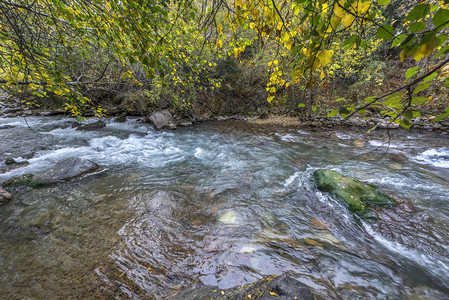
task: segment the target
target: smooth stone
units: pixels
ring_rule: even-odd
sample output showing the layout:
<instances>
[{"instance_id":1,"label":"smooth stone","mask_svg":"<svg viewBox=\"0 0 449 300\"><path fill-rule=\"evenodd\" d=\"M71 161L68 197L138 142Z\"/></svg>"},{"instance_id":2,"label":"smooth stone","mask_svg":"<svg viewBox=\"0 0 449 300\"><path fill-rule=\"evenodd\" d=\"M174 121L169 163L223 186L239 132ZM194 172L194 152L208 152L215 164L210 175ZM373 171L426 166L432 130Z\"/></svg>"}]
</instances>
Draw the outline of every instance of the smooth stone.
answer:
<instances>
[{"instance_id":1,"label":"smooth stone","mask_svg":"<svg viewBox=\"0 0 449 300\"><path fill-rule=\"evenodd\" d=\"M0 203L4 203L10 201L12 199L12 195L8 192L2 188L0 188Z\"/></svg>"},{"instance_id":2,"label":"smooth stone","mask_svg":"<svg viewBox=\"0 0 449 300\"><path fill-rule=\"evenodd\" d=\"M79 126L76 130L79 131L91 131L100 129L106 126L106 124L101 120L99 120L99 121L92 123L84 125Z\"/></svg>"},{"instance_id":3,"label":"smooth stone","mask_svg":"<svg viewBox=\"0 0 449 300\"><path fill-rule=\"evenodd\" d=\"M62 160L55 164L51 169L40 175L34 177L32 181L29 185L35 187L50 185L55 183L68 181L77 177L96 171L100 166L90 160L79 158L67 158L69 159Z\"/></svg>"},{"instance_id":4,"label":"smooth stone","mask_svg":"<svg viewBox=\"0 0 449 300\"><path fill-rule=\"evenodd\" d=\"M158 130L160 129L167 128L173 129L177 127L173 124L173 117L171 113L167 110L163 110L161 111L152 113L149 118L149 119Z\"/></svg>"},{"instance_id":5,"label":"smooth stone","mask_svg":"<svg viewBox=\"0 0 449 300\"><path fill-rule=\"evenodd\" d=\"M253 247L249 246L245 246L241 248L239 252L242 253L252 253L256 251L257 249Z\"/></svg>"},{"instance_id":6,"label":"smooth stone","mask_svg":"<svg viewBox=\"0 0 449 300\"><path fill-rule=\"evenodd\" d=\"M225 224L235 224L236 222L236 216L235 212L231 211L228 211L219 216L218 221Z\"/></svg>"}]
</instances>

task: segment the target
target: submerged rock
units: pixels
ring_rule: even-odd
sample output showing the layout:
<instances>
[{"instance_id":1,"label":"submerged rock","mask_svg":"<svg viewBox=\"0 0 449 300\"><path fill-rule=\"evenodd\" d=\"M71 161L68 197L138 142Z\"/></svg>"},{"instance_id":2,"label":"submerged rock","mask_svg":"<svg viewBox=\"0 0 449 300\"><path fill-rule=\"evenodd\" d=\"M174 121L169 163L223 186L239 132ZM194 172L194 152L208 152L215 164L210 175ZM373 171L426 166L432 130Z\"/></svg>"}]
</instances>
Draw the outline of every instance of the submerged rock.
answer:
<instances>
[{"instance_id":1,"label":"submerged rock","mask_svg":"<svg viewBox=\"0 0 449 300\"><path fill-rule=\"evenodd\" d=\"M313 178L317 187L320 191L330 193L337 196L345 201L351 211L363 218L371 219L369 218L377 219L371 208L384 207L392 208L396 207L396 201L387 195L376 186L349 177L343 176L335 171L323 169L318 169L313 174Z\"/></svg>"},{"instance_id":2,"label":"submerged rock","mask_svg":"<svg viewBox=\"0 0 449 300\"><path fill-rule=\"evenodd\" d=\"M233 299L248 299L265 300L269 299L286 300L294 299L309 300L316 299L309 287L302 283L286 275L279 276L271 275L263 278L257 282L225 290L220 289L214 286L207 286L186 290L171 298L176 300L203 299L212 299L216 300Z\"/></svg>"},{"instance_id":3,"label":"submerged rock","mask_svg":"<svg viewBox=\"0 0 449 300\"><path fill-rule=\"evenodd\" d=\"M236 216L235 212L231 211L228 211L219 216L218 221L225 224L235 224L236 222Z\"/></svg>"},{"instance_id":4,"label":"submerged rock","mask_svg":"<svg viewBox=\"0 0 449 300\"><path fill-rule=\"evenodd\" d=\"M149 119L154 125L157 129L170 128L170 129L175 128L173 117L171 113L167 110L161 110L163 111L156 112L152 114L149 118Z\"/></svg>"},{"instance_id":5,"label":"submerged rock","mask_svg":"<svg viewBox=\"0 0 449 300\"><path fill-rule=\"evenodd\" d=\"M35 176L29 184L32 187L36 187L50 185L55 183L68 181L77 177L96 171L100 166L90 160L79 158L67 158L69 159L62 160L55 164L52 168L41 175Z\"/></svg>"},{"instance_id":6,"label":"submerged rock","mask_svg":"<svg viewBox=\"0 0 449 300\"><path fill-rule=\"evenodd\" d=\"M106 124L101 120L98 121L93 123L92 123L84 125L78 126L76 130L81 131L91 131L100 129L106 126Z\"/></svg>"},{"instance_id":7,"label":"submerged rock","mask_svg":"<svg viewBox=\"0 0 449 300\"><path fill-rule=\"evenodd\" d=\"M10 201L12 198L11 194L2 188L0 188L0 203L4 203Z\"/></svg>"},{"instance_id":8,"label":"submerged rock","mask_svg":"<svg viewBox=\"0 0 449 300\"><path fill-rule=\"evenodd\" d=\"M122 115L117 117L112 121L118 123L123 123L127 121L127 119L125 115Z\"/></svg>"}]
</instances>

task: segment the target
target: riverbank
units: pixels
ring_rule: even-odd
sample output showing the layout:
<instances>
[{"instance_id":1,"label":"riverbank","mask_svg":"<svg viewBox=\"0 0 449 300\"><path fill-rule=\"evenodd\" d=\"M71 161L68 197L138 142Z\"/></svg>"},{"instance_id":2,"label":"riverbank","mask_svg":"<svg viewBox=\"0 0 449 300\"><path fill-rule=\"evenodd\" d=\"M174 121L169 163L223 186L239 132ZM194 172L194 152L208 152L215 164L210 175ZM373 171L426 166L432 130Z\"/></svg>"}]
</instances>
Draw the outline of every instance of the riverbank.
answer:
<instances>
[{"instance_id":1,"label":"riverbank","mask_svg":"<svg viewBox=\"0 0 449 300\"><path fill-rule=\"evenodd\" d=\"M173 124L170 129L174 129L178 126L183 127L207 121L243 120L255 125L259 125L292 128L348 128L353 127L370 129L374 127L378 129L396 129L400 127L399 124L393 123L391 119L382 117L380 114L372 114L369 116L353 116L348 119L338 116L331 117L321 116L312 117L302 122L298 117L287 114L270 114L266 113L254 116L240 115L199 117L187 119L182 118L174 114L172 122ZM69 117L71 115L63 109L51 109L31 108L17 100L12 101L3 99L0 99L0 118L39 116L48 116L65 115ZM436 132L444 134L449 134L449 119L444 119L438 122L431 122L437 116L430 114L420 117L412 119L412 125L411 130L415 130ZM127 116L142 118L142 122L151 123L150 116L118 114L113 114L107 117L114 118L121 117L126 119ZM94 117L93 113L87 112L84 117Z\"/></svg>"}]
</instances>

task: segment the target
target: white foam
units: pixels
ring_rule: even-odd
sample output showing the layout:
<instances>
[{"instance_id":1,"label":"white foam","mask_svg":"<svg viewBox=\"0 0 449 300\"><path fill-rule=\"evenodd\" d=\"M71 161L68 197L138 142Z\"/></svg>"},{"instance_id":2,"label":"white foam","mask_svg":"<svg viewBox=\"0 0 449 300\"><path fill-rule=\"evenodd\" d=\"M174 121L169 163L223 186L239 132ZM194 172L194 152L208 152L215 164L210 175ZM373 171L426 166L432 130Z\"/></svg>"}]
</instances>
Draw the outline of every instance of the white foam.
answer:
<instances>
[{"instance_id":1,"label":"white foam","mask_svg":"<svg viewBox=\"0 0 449 300\"><path fill-rule=\"evenodd\" d=\"M203 152L203 151L202 149L198 147L199 148L195 148L195 151L194 156L198 158L200 157Z\"/></svg>"},{"instance_id":2,"label":"white foam","mask_svg":"<svg viewBox=\"0 0 449 300\"><path fill-rule=\"evenodd\" d=\"M284 184L284 187L287 187L293 183L295 179L299 177L301 174L300 172L296 172L287 179L286 180Z\"/></svg>"},{"instance_id":3,"label":"white foam","mask_svg":"<svg viewBox=\"0 0 449 300\"><path fill-rule=\"evenodd\" d=\"M449 168L449 149L445 148L433 148L423 152L419 155L414 158L413 160L417 161L417 162L431 165L436 167L445 168Z\"/></svg>"}]
</instances>

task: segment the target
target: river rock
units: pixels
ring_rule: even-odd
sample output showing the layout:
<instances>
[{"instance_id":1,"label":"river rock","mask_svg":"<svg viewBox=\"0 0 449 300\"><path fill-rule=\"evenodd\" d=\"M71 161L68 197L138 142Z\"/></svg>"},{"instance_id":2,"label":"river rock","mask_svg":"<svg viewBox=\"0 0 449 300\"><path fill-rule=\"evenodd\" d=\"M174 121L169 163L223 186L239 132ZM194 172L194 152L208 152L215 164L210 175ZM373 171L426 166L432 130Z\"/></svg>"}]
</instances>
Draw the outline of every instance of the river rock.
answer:
<instances>
[{"instance_id":1,"label":"river rock","mask_svg":"<svg viewBox=\"0 0 449 300\"><path fill-rule=\"evenodd\" d=\"M225 290L220 289L214 286L207 286L186 290L171 298L177 300L204 299L212 299L217 300L232 299L236 300L245 299L268 300L268 299L285 300L297 299L306 300L313 300L315 297L311 290L304 284L286 275L279 276L271 275L263 278L257 282Z\"/></svg>"},{"instance_id":2,"label":"river rock","mask_svg":"<svg viewBox=\"0 0 449 300\"><path fill-rule=\"evenodd\" d=\"M10 201L12 198L11 194L2 188L0 188L0 203L4 203Z\"/></svg>"},{"instance_id":3,"label":"river rock","mask_svg":"<svg viewBox=\"0 0 449 300\"><path fill-rule=\"evenodd\" d=\"M376 186L349 177L343 176L335 171L323 169L318 169L313 174L313 178L318 190L335 195L344 200L350 210L359 216L366 219L377 219L372 209L372 208L383 207L393 208L396 207L396 201L387 195Z\"/></svg>"},{"instance_id":4,"label":"river rock","mask_svg":"<svg viewBox=\"0 0 449 300\"><path fill-rule=\"evenodd\" d=\"M106 124L101 120L98 121L93 123L92 123L79 126L76 130L81 131L89 131L98 130L106 126Z\"/></svg>"},{"instance_id":5,"label":"river rock","mask_svg":"<svg viewBox=\"0 0 449 300\"><path fill-rule=\"evenodd\" d=\"M152 114L149 118L150 120L157 129L170 128L170 129L175 128L173 117L169 111L167 110L161 110L163 111L156 112Z\"/></svg>"},{"instance_id":6,"label":"river rock","mask_svg":"<svg viewBox=\"0 0 449 300\"><path fill-rule=\"evenodd\" d=\"M5 164L8 166L15 165L29 165L29 162L27 161L22 161L18 162L11 157L7 157L5 160Z\"/></svg>"},{"instance_id":7,"label":"river rock","mask_svg":"<svg viewBox=\"0 0 449 300\"><path fill-rule=\"evenodd\" d=\"M5 164L7 165L11 165L16 163L16 162L13 158L9 157L8 156L5 160Z\"/></svg>"},{"instance_id":8,"label":"river rock","mask_svg":"<svg viewBox=\"0 0 449 300\"><path fill-rule=\"evenodd\" d=\"M30 184L34 176L34 174L25 174L23 175L17 176L7 180L6 181L2 183L2 187L5 188L13 188L22 186L26 186Z\"/></svg>"},{"instance_id":9,"label":"river rock","mask_svg":"<svg viewBox=\"0 0 449 300\"><path fill-rule=\"evenodd\" d=\"M85 174L91 173L95 171L99 168L99 165L89 160L80 158L67 158L69 159L62 160L55 164L52 168L41 175L35 176L32 181L29 185L33 187L45 186L60 182L65 182Z\"/></svg>"},{"instance_id":10,"label":"river rock","mask_svg":"<svg viewBox=\"0 0 449 300\"><path fill-rule=\"evenodd\" d=\"M113 121L117 123L123 123L127 121L127 120L126 116L122 115L123 116L116 117Z\"/></svg>"}]
</instances>

